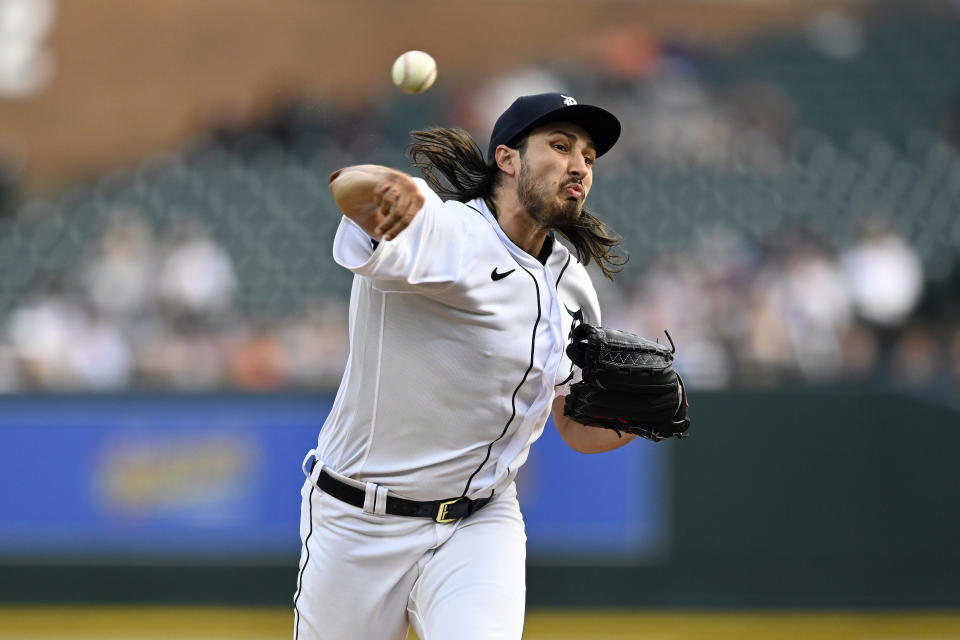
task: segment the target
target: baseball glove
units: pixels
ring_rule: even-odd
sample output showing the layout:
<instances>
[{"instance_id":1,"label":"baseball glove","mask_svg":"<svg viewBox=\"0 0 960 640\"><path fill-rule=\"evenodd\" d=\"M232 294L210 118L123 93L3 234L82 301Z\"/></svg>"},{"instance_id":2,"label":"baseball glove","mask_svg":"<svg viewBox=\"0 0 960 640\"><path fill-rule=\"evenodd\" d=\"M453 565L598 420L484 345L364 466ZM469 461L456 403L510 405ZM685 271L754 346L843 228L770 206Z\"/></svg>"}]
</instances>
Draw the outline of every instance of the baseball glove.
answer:
<instances>
[{"instance_id":1,"label":"baseball glove","mask_svg":"<svg viewBox=\"0 0 960 640\"><path fill-rule=\"evenodd\" d=\"M660 441L671 437L684 438L690 425L688 414L689 405L682 380L673 368L674 350L671 339L671 348L627 332L582 324L574 329L567 353L573 363L582 369L582 381L573 384L565 400L564 413L579 423L633 434L655 441Z\"/></svg>"}]
</instances>

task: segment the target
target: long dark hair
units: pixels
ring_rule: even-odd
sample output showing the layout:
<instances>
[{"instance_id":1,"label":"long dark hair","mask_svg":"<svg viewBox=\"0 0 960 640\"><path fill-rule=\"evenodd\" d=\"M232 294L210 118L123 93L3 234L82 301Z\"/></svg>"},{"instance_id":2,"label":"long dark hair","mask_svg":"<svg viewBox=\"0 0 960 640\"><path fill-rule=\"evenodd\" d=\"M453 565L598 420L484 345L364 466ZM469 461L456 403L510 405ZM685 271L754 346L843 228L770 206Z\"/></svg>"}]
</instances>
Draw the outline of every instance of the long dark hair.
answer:
<instances>
[{"instance_id":1,"label":"long dark hair","mask_svg":"<svg viewBox=\"0 0 960 640\"><path fill-rule=\"evenodd\" d=\"M488 164L476 142L468 132L459 128L443 128L436 127L411 132L412 141L407 152L413 166L419 169L428 185L443 199L464 202L477 198L490 199L500 179L500 171L495 163ZM554 227L573 247L580 262L585 265L595 260L605 276L612 279L614 273L620 270L627 260L626 256L613 253L613 249L621 243L622 237L584 208L576 223ZM516 147L523 149L526 139Z\"/></svg>"}]
</instances>

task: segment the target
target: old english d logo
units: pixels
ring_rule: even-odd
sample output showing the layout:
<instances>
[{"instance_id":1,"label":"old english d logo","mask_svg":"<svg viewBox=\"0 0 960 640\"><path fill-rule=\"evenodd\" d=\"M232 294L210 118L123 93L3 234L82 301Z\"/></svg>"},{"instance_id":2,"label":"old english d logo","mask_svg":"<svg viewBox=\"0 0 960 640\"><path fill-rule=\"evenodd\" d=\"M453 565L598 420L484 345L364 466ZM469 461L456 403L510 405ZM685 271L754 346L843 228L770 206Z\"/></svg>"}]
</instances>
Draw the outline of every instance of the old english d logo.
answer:
<instances>
[{"instance_id":1,"label":"old english d logo","mask_svg":"<svg viewBox=\"0 0 960 640\"><path fill-rule=\"evenodd\" d=\"M568 336L568 346L573 338L573 332L576 327L584 323L582 308L579 308L575 311L570 310L564 303L564 307L566 311L572 318L570 329ZM571 361L570 369L570 373L564 381L560 383L561 385L567 383L573 376L574 365Z\"/></svg>"},{"instance_id":2,"label":"old english d logo","mask_svg":"<svg viewBox=\"0 0 960 640\"><path fill-rule=\"evenodd\" d=\"M564 303L564 307L567 312L573 319L571 323L570 331L568 334L568 342L572 339L572 335L575 328L580 325L584 323L584 320L582 312L582 308L579 308L575 311L570 310Z\"/></svg>"}]
</instances>

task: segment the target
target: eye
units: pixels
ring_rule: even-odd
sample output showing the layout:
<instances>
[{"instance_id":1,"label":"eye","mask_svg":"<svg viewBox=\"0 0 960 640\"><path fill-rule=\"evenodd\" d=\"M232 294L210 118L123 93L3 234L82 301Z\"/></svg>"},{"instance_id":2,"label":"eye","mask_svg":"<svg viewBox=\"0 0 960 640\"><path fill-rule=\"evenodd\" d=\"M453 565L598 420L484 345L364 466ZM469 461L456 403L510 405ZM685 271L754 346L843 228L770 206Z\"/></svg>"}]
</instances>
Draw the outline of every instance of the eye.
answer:
<instances>
[{"instance_id":1,"label":"eye","mask_svg":"<svg viewBox=\"0 0 960 640\"><path fill-rule=\"evenodd\" d=\"M585 163L586 165L591 166L595 163L595 158L589 155L585 155L584 157Z\"/></svg>"},{"instance_id":2,"label":"eye","mask_svg":"<svg viewBox=\"0 0 960 640\"><path fill-rule=\"evenodd\" d=\"M559 150L565 152L568 150L568 146L564 143L558 143L560 142L552 144L554 148Z\"/></svg>"}]
</instances>

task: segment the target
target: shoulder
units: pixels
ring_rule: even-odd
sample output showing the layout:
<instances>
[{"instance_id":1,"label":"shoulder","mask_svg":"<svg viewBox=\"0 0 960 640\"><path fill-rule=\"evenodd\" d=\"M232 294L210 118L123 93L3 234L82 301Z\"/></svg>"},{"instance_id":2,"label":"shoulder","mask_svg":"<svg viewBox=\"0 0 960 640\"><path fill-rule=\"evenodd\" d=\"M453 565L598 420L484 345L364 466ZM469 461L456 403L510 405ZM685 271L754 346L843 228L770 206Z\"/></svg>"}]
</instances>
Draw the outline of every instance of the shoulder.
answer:
<instances>
[{"instance_id":1,"label":"shoulder","mask_svg":"<svg viewBox=\"0 0 960 640\"><path fill-rule=\"evenodd\" d=\"M465 203L454 200L449 200L444 202L444 206L449 210L456 213L462 217L464 226L473 228L490 227L481 211L470 203Z\"/></svg>"},{"instance_id":2,"label":"shoulder","mask_svg":"<svg viewBox=\"0 0 960 640\"><path fill-rule=\"evenodd\" d=\"M467 203L454 200L443 201L440 197L428 184L423 178L416 177L412 178L425 199L424 209L430 209L447 213L455 214L459 223L465 227L473 227L486 224L481 212Z\"/></svg>"}]
</instances>

